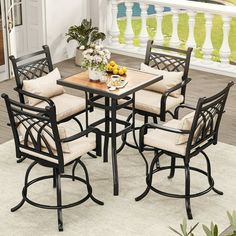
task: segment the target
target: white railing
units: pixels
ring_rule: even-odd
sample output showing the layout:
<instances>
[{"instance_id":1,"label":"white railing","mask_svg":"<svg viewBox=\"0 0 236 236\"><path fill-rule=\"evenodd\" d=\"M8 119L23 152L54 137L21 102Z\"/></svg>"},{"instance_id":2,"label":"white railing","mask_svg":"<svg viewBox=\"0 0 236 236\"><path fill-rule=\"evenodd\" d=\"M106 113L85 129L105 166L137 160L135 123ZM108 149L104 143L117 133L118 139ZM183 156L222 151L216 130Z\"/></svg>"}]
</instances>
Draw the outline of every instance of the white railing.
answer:
<instances>
[{"instance_id":1,"label":"white railing","mask_svg":"<svg viewBox=\"0 0 236 236\"><path fill-rule=\"evenodd\" d=\"M220 73L236 77L236 66L231 64L231 60L236 60L236 6L229 6L212 4L183 0L127 0L123 1L113 0L100 0L107 9L107 13L104 18L105 9L100 9L103 13L103 17L99 27L109 36L106 45L114 52L137 57L143 57L147 41L150 37L148 30L147 22L148 18L152 18L155 25L154 35L151 37L159 44L165 44L174 47L192 47L195 49L192 60L192 67L195 68L212 72ZM185 14L185 22L187 29L187 39L183 41L179 35L181 34L179 24L181 14ZM166 15L170 15L168 27L172 28L171 35L166 35L163 26L163 22ZM217 30L223 36L218 38L220 46L216 49L214 45L214 40L212 32ZM118 18L118 7L121 3L125 4L126 17ZM132 17L134 3L139 3L140 17ZM201 31L196 32L199 28L197 18L201 13L205 23L202 24ZM153 5L156 12L152 15L148 15L148 9L149 5ZM141 29L138 35L134 32L135 24L139 22ZM198 44L196 38L203 33L201 46ZM218 26L213 24L217 16L219 24ZM169 9L167 12L164 11L165 7ZM123 34L121 25L123 20Z\"/></svg>"}]
</instances>

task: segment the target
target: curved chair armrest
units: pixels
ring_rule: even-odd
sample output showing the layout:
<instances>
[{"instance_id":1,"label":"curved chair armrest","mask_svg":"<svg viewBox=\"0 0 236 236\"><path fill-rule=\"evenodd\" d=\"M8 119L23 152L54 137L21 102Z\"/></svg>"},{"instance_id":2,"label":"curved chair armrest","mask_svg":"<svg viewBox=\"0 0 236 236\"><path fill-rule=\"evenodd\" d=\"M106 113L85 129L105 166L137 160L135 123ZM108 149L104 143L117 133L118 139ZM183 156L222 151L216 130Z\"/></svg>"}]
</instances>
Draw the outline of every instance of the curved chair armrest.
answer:
<instances>
[{"instance_id":1,"label":"curved chair armrest","mask_svg":"<svg viewBox=\"0 0 236 236\"><path fill-rule=\"evenodd\" d=\"M175 108L174 113L174 118L177 119L178 119L179 115L179 110L183 108L190 109L190 110L194 110L195 112L196 108L196 107L193 106L188 104L181 104Z\"/></svg>"},{"instance_id":2,"label":"curved chair armrest","mask_svg":"<svg viewBox=\"0 0 236 236\"><path fill-rule=\"evenodd\" d=\"M96 154L99 156L101 156L101 133L99 129L97 128L92 127L88 127L87 129L79 133L66 138L61 139L60 141L63 143L70 142L80 138L87 135L87 134L91 133L95 133L96 135Z\"/></svg>"},{"instance_id":3,"label":"curved chair armrest","mask_svg":"<svg viewBox=\"0 0 236 236\"><path fill-rule=\"evenodd\" d=\"M173 92L184 87L185 86L191 81L191 78L187 78L187 79L183 81L175 86L169 89L162 94L161 101L161 121L165 121L166 105L166 101L168 96Z\"/></svg>"},{"instance_id":4,"label":"curved chair armrest","mask_svg":"<svg viewBox=\"0 0 236 236\"><path fill-rule=\"evenodd\" d=\"M180 83L173 87L169 89L165 92L164 91L163 96L169 96L170 94L171 93L179 89L180 89L188 84L192 79L190 78L188 78L186 79Z\"/></svg>"},{"instance_id":5,"label":"curved chair armrest","mask_svg":"<svg viewBox=\"0 0 236 236\"><path fill-rule=\"evenodd\" d=\"M60 141L64 143L73 141L82 137L92 132L98 134L96 135L100 135L100 130L97 128L91 127L87 127L89 128L85 130L80 132L81 133L76 134L66 138L61 139Z\"/></svg>"},{"instance_id":6,"label":"curved chair armrest","mask_svg":"<svg viewBox=\"0 0 236 236\"><path fill-rule=\"evenodd\" d=\"M54 102L49 98L34 94L24 90L17 88L15 88L13 89L19 93L23 94L23 95L31 97L37 99L47 102L50 106L54 106Z\"/></svg>"},{"instance_id":7,"label":"curved chair armrest","mask_svg":"<svg viewBox=\"0 0 236 236\"><path fill-rule=\"evenodd\" d=\"M178 129L162 125L154 123L148 123L142 126L141 130L143 127L144 126L146 126L146 129L149 129L150 128L163 130L169 132L181 134L189 134L190 132L190 130L186 130Z\"/></svg>"},{"instance_id":8,"label":"curved chair armrest","mask_svg":"<svg viewBox=\"0 0 236 236\"><path fill-rule=\"evenodd\" d=\"M140 142L139 146L141 153L144 149L144 136L147 132L148 129L158 129L173 133L182 134L190 134L190 130L186 130L178 129L166 126L161 125L154 123L148 123L146 124L145 124L141 127L140 132L140 136L139 138Z\"/></svg>"}]
</instances>

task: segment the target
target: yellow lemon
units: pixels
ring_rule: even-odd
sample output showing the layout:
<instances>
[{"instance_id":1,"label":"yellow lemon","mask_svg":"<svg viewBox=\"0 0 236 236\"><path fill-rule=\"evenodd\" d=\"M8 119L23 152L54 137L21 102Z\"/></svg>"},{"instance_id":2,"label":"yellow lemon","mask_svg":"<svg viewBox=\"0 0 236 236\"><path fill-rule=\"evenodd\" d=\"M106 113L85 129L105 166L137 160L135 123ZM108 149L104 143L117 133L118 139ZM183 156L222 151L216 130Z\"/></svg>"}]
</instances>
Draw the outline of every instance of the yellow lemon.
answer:
<instances>
[{"instance_id":1,"label":"yellow lemon","mask_svg":"<svg viewBox=\"0 0 236 236\"><path fill-rule=\"evenodd\" d=\"M116 69L119 70L119 66L118 65L114 65L113 68L114 71Z\"/></svg>"},{"instance_id":2,"label":"yellow lemon","mask_svg":"<svg viewBox=\"0 0 236 236\"><path fill-rule=\"evenodd\" d=\"M113 72L114 76L115 75L119 73L119 70L118 69L114 69Z\"/></svg>"},{"instance_id":3,"label":"yellow lemon","mask_svg":"<svg viewBox=\"0 0 236 236\"><path fill-rule=\"evenodd\" d=\"M121 75L121 76L125 74L124 70L123 69L119 69L119 75Z\"/></svg>"},{"instance_id":4,"label":"yellow lemon","mask_svg":"<svg viewBox=\"0 0 236 236\"><path fill-rule=\"evenodd\" d=\"M115 61L110 61L110 65L113 66L117 65L116 64Z\"/></svg>"},{"instance_id":5,"label":"yellow lemon","mask_svg":"<svg viewBox=\"0 0 236 236\"><path fill-rule=\"evenodd\" d=\"M109 71L113 71L113 67L110 65L108 69Z\"/></svg>"},{"instance_id":6,"label":"yellow lemon","mask_svg":"<svg viewBox=\"0 0 236 236\"><path fill-rule=\"evenodd\" d=\"M127 72L127 68L125 67L122 68L122 69L125 74Z\"/></svg>"}]
</instances>

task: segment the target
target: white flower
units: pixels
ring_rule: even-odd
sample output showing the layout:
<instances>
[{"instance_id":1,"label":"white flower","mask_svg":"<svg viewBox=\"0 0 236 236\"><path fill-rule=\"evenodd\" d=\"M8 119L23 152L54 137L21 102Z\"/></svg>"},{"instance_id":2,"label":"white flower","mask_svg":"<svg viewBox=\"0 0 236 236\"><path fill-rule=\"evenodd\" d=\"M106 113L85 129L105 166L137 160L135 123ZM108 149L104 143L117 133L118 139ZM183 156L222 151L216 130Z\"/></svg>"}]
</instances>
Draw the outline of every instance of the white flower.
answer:
<instances>
[{"instance_id":1,"label":"white flower","mask_svg":"<svg viewBox=\"0 0 236 236\"><path fill-rule=\"evenodd\" d=\"M106 54L102 51L99 51L99 53L102 57L103 56Z\"/></svg>"},{"instance_id":2,"label":"white flower","mask_svg":"<svg viewBox=\"0 0 236 236\"><path fill-rule=\"evenodd\" d=\"M100 45L96 45L95 48L97 50L101 50L101 46Z\"/></svg>"},{"instance_id":3,"label":"white flower","mask_svg":"<svg viewBox=\"0 0 236 236\"><path fill-rule=\"evenodd\" d=\"M90 45L90 48L89 48L83 52L84 59L83 62L83 66L87 68L89 67L94 68L96 68L100 70L104 70L103 69L106 65L107 64L109 59L110 59L110 53L106 48L105 50L102 46L96 45Z\"/></svg>"},{"instance_id":4,"label":"white flower","mask_svg":"<svg viewBox=\"0 0 236 236\"><path fill-rule=\"evenodd\" d=\"M85 46L83 45L79 47L80 50L84 50L85 48Z\"/></svg>"}]
</instances>

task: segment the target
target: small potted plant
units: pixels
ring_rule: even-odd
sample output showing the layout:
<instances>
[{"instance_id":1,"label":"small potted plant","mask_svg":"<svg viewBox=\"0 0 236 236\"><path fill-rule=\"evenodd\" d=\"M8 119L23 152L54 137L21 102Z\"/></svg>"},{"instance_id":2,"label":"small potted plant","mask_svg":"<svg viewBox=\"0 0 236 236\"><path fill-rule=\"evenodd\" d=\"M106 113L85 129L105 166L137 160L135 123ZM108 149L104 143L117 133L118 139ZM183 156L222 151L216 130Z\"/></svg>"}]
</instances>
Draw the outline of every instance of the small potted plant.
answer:
<instances>
[{"instance_id":1,"label":"small potted plant","mask_svg":"<svg viewBox=\"0 0 236 236\"><path fill-rule=\"evenodd\" d=\"M169 227L169 229L179 236L195 236L194 232L193 232L197 227L200 224L198 223L194 225L195 226L189 228L187 224L187 220L185 219L184 219L182 224L180 224L180 227L181 231L177 231L177 230L171 227ZM228 212L227 213L228 218L230 222L230 233L229 231L226 235L225 233L221 234L220 235L235 236L236 236L236 212L235 209L232 213ZM205 225L202 225L203 229L204 232L206 236L219 236L218 225L211 223L210 227L209 228Z\"/></svg>"},{"instance_id":2,"label":"small potted plant","mask_svg":"<svg viewBox=\"0 0 236 236\"><path fill-rule=\"evenodd\" d=\"M109 50L103 48L102 46L98 45L91 45L89 49L84 50L83 55L83 59L82 66L88 69L89 74L89 78L94 81L98 81L102 76L103 73L106 69L107 64L111 54L110 54Z\"/></svg>"},{"instance_id":3,"label":"small potted plant","mask_svg":"<svg viewBox=\"0 0 236 236\"><path fill-rule=\"evenodd\" d=\"M81 23L81 25L77 26L78 25L71 26L66 34L68 44L71 40L75 40L78 44L77 48L75 62L77 65L81 65L82 59L82 54L84 50L88 49L91 45L92 44L96 44L99 40L103 41L106 37L104 33L100 32L99 33L98 27L92 27L92 20L83 19Z\"/></svg>"}]
</instances>

